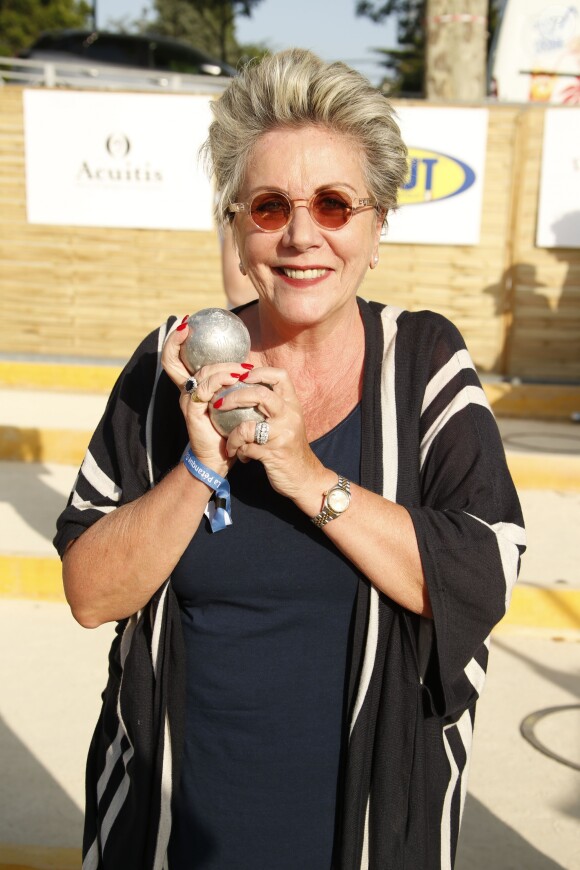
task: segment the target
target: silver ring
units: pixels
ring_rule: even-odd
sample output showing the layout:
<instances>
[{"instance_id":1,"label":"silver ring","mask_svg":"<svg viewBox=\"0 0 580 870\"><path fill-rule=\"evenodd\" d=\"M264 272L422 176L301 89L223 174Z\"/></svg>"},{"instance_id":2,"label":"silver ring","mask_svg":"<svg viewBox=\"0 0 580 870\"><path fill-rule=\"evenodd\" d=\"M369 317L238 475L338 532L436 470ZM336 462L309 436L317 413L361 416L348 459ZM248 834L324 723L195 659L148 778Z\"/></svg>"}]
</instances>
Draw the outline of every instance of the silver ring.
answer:
<instances>
[{"instance_id":1,"label":"silver ring","mask_svg":"<svg viewBox=\"0 0 580 870\"><path fill-rule=\"evenodd\" d=\"M267 421L264 421L256 423L255 429L254 442L260 445L265 445L269 438L269 425Z\"/></svg>"}]
</instances>

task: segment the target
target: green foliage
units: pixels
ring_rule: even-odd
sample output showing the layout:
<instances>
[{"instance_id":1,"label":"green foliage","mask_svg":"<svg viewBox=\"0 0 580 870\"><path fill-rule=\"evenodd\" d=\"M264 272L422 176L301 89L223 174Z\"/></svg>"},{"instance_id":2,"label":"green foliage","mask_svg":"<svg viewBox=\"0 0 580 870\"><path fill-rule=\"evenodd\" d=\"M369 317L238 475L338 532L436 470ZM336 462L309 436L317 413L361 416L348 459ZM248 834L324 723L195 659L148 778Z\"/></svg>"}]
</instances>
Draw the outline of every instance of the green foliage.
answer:
<instances>
[{"instance_id":1,"label":"green foliage","mask_svg":"<svg viewBox=\"0 0 580 870\"><path fill-rule=\"evenodd\" d=\"M240 46L235 37L235 18L240 15L249 16L261 0L155 0L153 17L149 18L144 14L137 20L122 19L107 22L107 27L117 32L154 32L181 39L217 58L221 59L234 65L251 57L261 56L268 51L265 45ZM90 27L92 22L92 4L83 0L0 0L0 55L12 56L33 43L42 32L67 28L79 28Z\"/></svg>"},{"instance_id":2,"label":"green foliage","mask_svg":"<svg viewBox=\"0 0 580 870\"><path fill-rule=\"evenodd\" d=\"M55 29L85 27L90 24L91 6L82 0L35 0L0 0L0 56L11 56L32 44L42 32Z\"/></svg>"},{"instance_id":3,"label":"green foliage","mask_svg":"<svg viewBox=\"0 0 580 870\"><path fill-rule=\"evenodd\" d=\"M267 55L272 53L270 47L264 43L246 43L244 44L236 44L234 51L233 58L230 63L237 68L242 66L252 60L259 60Z\"/></svg>"},{"instance_id":4,"label":"green foliage","mask_svg":"<svg viewBox=\"0 0 580 870\"><path fill-rule=\"evenodd\" d=\"M375 51L383 56L380 62L388 72L387 76L379 83L379 88L390 96L419 97L423 94L425 71L424 53L420 45L418 50L414 47L394 49L375 49Z\"/></svg>"},{"instance_id":5,"label":"green foliage","mask_svg":"<svg viewBox=\"0 0 580 870\"><path fill-rule=\"evenodd\" d=\"M385 2L372 2L372 0L356 0L356 14L368 17L375 23L380 23L391 17L396 15L398 48L394 49L376 49L382 56L381 63L389 73L380 87L390 94L397 95L421 96L424 89L425 61L425 30L426 0L385 0Z\"/></svg>"},{"instance_id":6,"label":"green foliage","mask_svg":"<svg viewBox=\"0 0 580 870\"><path fill-rule=\"evenodd\" d=\"M251 16L252 10L262 0L155 0L155 20L151 22L148 29L169 36L182 39L213 56L233 65L243 56L243 47L239 46L235 38L235 20L238 15Z\"/></svg>"},{"instance_id":7,"label":"green foliage","mask_svg":"<svg viewBox=\"0 0 580 870\"><path fill-rule=\"evenodd\" d=\"M372 0L356 0L356 14L368 17L375 23L380 23L393 15L397 15L397 33L399 42L403 43L407 41L410 34L417 26L421 25L426 13L426 0L384 0L384 2L372 2Z\"/></svg>"},{"instance_id":8,"label":"green foliage","mask_svg":"<svg viewBox=\"0 0 580 870\"><path fill-rule=\"evenodd\" d=\"M228 44L233 34L226 29L226 33L218 35L218 24L207 11L199 9L196 3L189 0L155 0L154 7L154 18L149 23L147 29L151 32L183 40L215 57L222 57L222 39L226 42L226 56Z\"/></svg>"}]
</instances>

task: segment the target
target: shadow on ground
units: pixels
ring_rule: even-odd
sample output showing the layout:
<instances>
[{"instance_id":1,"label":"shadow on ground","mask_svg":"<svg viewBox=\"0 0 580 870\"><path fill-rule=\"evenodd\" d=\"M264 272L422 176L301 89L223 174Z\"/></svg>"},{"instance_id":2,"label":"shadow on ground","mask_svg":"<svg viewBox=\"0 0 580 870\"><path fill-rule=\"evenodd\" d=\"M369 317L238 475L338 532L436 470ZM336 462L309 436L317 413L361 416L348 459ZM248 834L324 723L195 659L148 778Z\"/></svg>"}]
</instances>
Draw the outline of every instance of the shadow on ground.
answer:
<instances>
[{"instance_id":1,"label":"shadow on ground","mask_svg":"<svg viewBox=\"0 0 580 870\"><path fill-rule=\"evenodd\" d=\"M0 462L0 474L4 495L3 500L10 504L26 524L50 543L53 539L56 529L56 520L66 506L68 495L64 495L52 488L45 480L47 476L47 467L42 463L7 462ZM74 480L71 474L71 487Z\"/></svg>"},{"instance_id":2,"label":"shadow on ground","mask_svg":"<svg viewBox=\"0 0 580 870\"><path fill-rule=\"evenodd\" d=\"M54 778L35 757L0 717L0 765L2 772L0 779L0 843L55 846L80 846L82 833L82 812L65 792ZM67 842L62 842L62 831L68 831Z\"/></svg>"},{"instance_id":3,"label":"shadow on ground","mask_svg":"<svg viewBox=\"0 0 580 870\"><path fill-rule=\"evenodd\" d=\"M47 846L80 846L83 814L51 775L10 729L0 717L0 762L2 769L0 789L0 843L43 844ZM566 870L531 845L516 832L499 819L474 797L468 794L455 870L489 870L490 866L497 870ZM68 843L60 842L54 831L69 831ZM488 863L493 854L493 864Z\"/></svg>"},{"instance_id":4,"label":"shadow on ground","mask_svg":"<svg viewBox=\"0 0 580 870\"><path fill-rule=\"evenodd\" d=\"M466 801L455 870L521 870L567 870L526 841L519 833L504 823L475 798L468 794Z\"/></svg>"}]
</instances>

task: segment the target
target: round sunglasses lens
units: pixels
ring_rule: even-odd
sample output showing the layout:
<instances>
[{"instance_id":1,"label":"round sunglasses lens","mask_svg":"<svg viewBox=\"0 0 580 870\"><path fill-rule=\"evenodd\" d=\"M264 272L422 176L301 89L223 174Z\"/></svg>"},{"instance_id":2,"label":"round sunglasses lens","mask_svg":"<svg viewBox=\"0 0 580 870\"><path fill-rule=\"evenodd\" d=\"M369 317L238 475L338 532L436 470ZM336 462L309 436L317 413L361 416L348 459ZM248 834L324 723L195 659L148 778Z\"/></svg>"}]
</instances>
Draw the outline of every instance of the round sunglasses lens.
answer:
<instances>
[{"instance_id":1,"label":"round sunglasses lens","mask_svg":"<svg viewBox=\"0 0 580 870\"><path fill-rule=\"evenodd\" d=\"M331 229L336 229L342 227L350 220L352 213L352 205L342 193L330 190L326 190L318 193L314 198L312 202L312 209L315 220L322 226Z\"/></svg>"},{"instance_id":2,"label":"round sunglasses lens","mask_svg":"<svg viewBox=\"0 0 580 870\"><path fill-rule=\"evenodd\" d=\"M256 196L252 202L251 207L251 216L255 224L262 229L267 230L277 230L283 228L288 222L291 211L291 205L287 198L281 194L276 192L268 192Z\"/></svg>"}]
</instances>

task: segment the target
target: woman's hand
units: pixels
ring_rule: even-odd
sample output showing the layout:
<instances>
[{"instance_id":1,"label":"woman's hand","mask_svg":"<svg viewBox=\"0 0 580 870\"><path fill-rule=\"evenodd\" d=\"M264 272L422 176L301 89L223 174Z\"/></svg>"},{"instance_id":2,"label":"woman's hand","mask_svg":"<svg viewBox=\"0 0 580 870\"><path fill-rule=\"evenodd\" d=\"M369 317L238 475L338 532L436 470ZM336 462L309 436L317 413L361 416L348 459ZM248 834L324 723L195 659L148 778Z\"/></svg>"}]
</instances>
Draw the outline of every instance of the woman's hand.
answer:
<instances>
[{"instance_id":1,"label":"woman's hand","mask_svg":"<svg viewBox=\"0 0 580 870\"><path fill-rule=\"evenodd\" d=\"M273 489L291 499L311 519L321 510L323 494L337 482L337 474L323 465L310 448L301 406L288 373L281 368L254 368L246 380L247 389L236 391L223 399L220 409L255 406L266 418L269 428L268 441L262 445L255 443L256 422L244 422L234 429L227 440L227 456L237 456L240 460L257 459L263 464ZM319 534L328 537L343 554L380 590L408 609L429 617L431 610L415 533L411 517L405 508L357 485L351 484L352 501L348 512L319 529Z\"/></svg>"},{"instance_id":2,"label":"woman's hand","mask_svg":"<svg viewBox=\"0 0 580 870\"><path fill-rule=\"evenodd\" d=\"M301 405L287 371L278 368L260 367L252 370L245 379L246 389L236 391L225 396L219 406L219 410L229 410L236 407L254 407L265 416L268 426L268 438L265 444L255 443L256 423L251 421L242 422L229 435L226 446L226 456L246 461L253 459L262 462L272 486L277 492L290 498L299 503L307 492L311 492L314 478L324 476L325 469L310 448Z\"/></svg>"},{"instance_id":3,"label":"woman's hand","mask_svg":"<svg viewBox=\"0 0 580 870\"><path fill-rule=\"evenodd\" d=\"M180 406L184 416L192 449L198 459L214 471L224 476L236 459L226 455L226 439L218 433L211 423L208 411L208 403L215 400L214 395L224 387L231 386L247 374L247 368L237 363L208 365L193 374L198 386L192 393L185 392L184 386L192 376L184 364L180 356L180 350L188 335L187 317L167 338L162 353L162 364L165 371L180 390Z\"/></svg>"}]
</instances>

